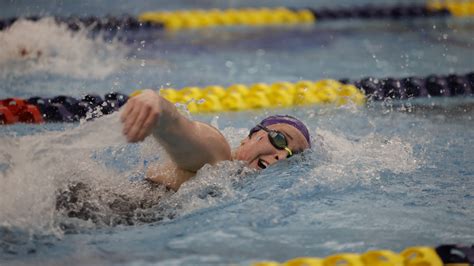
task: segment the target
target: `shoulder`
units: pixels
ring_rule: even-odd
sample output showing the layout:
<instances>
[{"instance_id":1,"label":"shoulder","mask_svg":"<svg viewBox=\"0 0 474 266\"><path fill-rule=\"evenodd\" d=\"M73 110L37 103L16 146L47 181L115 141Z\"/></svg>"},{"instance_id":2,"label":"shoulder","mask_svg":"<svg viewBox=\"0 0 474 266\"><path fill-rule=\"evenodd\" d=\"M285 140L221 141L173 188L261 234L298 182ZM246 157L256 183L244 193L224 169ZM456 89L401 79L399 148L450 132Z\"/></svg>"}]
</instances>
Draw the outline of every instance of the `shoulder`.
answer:
<instances>
[{"instance_id":1,"label":"shoulder","mask_svg":"<svg viewBox=\"0 0 474 266\"><path fill-rule=\"evenodd\" d=\"M213 164L219 162L219 161L230 160L232 159L231 152L231 148L229 143L224 136L221 131L214 127L208 124L200 122L195 122L197 123L199 127L203 127L211 130L208 132L212 132L215 134L210 134L205 137L205 141L208 141L212 146L214 157L214 162L211 163Z\"/></svg>"}]
</instances>

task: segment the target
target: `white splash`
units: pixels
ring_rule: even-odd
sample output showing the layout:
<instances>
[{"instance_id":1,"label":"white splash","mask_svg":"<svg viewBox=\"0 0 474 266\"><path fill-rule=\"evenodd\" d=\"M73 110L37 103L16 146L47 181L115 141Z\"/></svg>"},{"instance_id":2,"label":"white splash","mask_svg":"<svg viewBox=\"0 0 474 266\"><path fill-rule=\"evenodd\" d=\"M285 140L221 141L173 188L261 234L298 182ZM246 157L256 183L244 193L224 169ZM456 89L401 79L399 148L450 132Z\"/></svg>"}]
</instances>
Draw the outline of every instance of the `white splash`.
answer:
<instances>
[{"instance_id":1,"label":"white splash","mask_svg":"<svg viewBox=\"0 0 474 266\"><path fill-rule=\"evenodd\" d=\"M0 187L0 227L15 228L46 234L62 234L57 226L56 197L59 189L64 188L71 182L80 181L90 184L94 189L102 187L106 188L115 187L120 190L119 185L129 183L128 178L135 169L121 173L109 168L93 157L94 152L107 148L113 148L114 155L128 152L125 139L122 135L118 114L114 114L71 128L67 128L63 131L53 131L20 137L0 137L1 149L0 158L5 159L8 168L0 172L0 179L3 183Z\"/></svg>"},{"instance_id":2,"label":"white splash","mask_svg":"<svg viewBox=\"0 0 474 266\"><path fill-rule=\"evenodd\" d=\"M51 234L60 236L64 233L60 228L61 223L73 224L78 229L98 226L88 221L70 218L56 207L60 191L67 191L71 184L83 183L88 187L87 198L83 199L96 208L92 213L102 219L120 219L110 206L115 200L135 202L152 202L150 210L140 210L141 214L153 216L163 210L164 215L171 213L185 214L203 208L210 207L235 197L238 192L233 186L250 173L248 169L244 168L241 162L223 162L216 166L207 165L201 169L193 180L184 184L178 193L172 194L164 190L164 187L149 189L144 182L130 182L136 174L143 174L145 168L143 162L149 160L167 160L164 150L151 136L141 143L133 145L127 144L122 132L120 112L78 125L71 125L60 131L50 131L21 137L9 136L0 137L0 159L7 168L0 171L0 179L3 183L0 187L0 227L15 228L28 231L32 233ZM113 164L127 164L129 160L139 162L125 166L125 170L117 170ZM228 137L235 140L235 131L227 129ZM105 222L100 226L109 224ZM129 212L133 215L133 209Z\"/></svg>"},{"instance_id":3,"label":"white splash","mask_svg":"<svg viewBox=\"0 0 474 266\"><path fill-rule=\"evenodd\" d=\"M379 179L382 171L389 171L397 174L413 172L422 163L421 159L416 157L411 144L397 136L393 137L385 137L372 133L357 140L352 140L345 137L329 131L318 129L317 131L322 139L322 143L325 155L327 156L326 161L321 165L316 166L311 172L310 178L301 178L300 185L312 187L318 185L323 185L333 187L345 187L357 184L369 184Z\"/></svg>"},{"instance_id":4,"label":"white splash","mask_svg":"<svg viewBox=\"0 0 474 266\"><path fill-rule=\"evenodd\" d=\"M88 31L84 28L74 33L64 24L58 24L51 18L44 18L36 22L24 20L18 20L10 27L0 32L0 42L3 46L0 50L0 77L17 76L38 73L47 73L82 79L103 79L118 69L122 64L128 51L127 47L117 41L105 41L100 36L92 39L88 36Z\"/></svg>"}]
</instances>

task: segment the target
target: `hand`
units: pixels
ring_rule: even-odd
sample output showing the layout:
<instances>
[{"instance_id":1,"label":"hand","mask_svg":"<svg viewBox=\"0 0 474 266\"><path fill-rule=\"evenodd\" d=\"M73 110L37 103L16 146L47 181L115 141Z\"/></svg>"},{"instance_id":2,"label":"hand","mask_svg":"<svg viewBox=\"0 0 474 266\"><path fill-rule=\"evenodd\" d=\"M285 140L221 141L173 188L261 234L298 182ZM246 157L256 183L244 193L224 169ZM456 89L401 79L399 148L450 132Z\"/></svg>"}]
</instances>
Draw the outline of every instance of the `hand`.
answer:
<instances>
[{"instance_id":1,"label":"hand","mask_svg":"<svg viewBox=\"0 0 474 266\"><path fill-rule=\"evenodd\" d=\"M157 125L161 112L160 96L152 90L143 90L142 93L129 99L122 111L121 116L121 120L123 124L123 133L126 137L128 142L136 142L144 140L152 132L153 128Z\"/></svg>"}]
</instances>

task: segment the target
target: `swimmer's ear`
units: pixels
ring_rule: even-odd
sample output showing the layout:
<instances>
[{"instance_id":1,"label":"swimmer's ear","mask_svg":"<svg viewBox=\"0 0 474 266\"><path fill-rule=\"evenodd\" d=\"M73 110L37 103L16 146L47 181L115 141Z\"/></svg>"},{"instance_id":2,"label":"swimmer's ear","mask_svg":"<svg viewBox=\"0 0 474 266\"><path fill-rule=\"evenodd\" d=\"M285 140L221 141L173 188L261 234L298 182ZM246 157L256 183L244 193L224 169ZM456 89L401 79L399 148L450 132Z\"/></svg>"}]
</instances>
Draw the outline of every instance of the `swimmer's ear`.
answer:
<instances>
[{"instance_id":1,"label":"swimmer's ear","mask_svg":"<svg viewBox=\"0 0 474 266\"><path fill-rule=\"evenodd\" d=\"M253 136L258 135L257 133L256 135L257 131L253 131L255 132L250 132L250 133L246 139L242 141L244 141L252 139ZM258 137L257 141L258 140L262 139L262 136L258 136Z\"/></svg>"}]
</instances>

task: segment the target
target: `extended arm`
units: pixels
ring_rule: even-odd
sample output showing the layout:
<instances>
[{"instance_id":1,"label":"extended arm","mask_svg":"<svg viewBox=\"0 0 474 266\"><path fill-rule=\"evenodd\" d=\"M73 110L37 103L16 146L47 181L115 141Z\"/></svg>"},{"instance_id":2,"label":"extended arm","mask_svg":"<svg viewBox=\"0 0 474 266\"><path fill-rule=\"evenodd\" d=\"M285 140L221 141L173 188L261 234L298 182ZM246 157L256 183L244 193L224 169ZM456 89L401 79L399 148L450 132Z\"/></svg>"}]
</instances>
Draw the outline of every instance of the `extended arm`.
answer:
<instances>
[{"instance_id":1,"label":"extended arm","mask_svg":"<svg viewBox=\"0 0 474 266\"><path fill-rule=\"evenodd\" d=\"M123 132L129 142L136 142L141 141L151 133L165 149L173 161L179 169L191 172L195 172L207 163L213 164L223 160L231 160L231 154L230 146L220 132L211 126L200 122L190 120L181 114L179 112L174 105L151 90L147 90L129 100L122 113L121 118L124 125Z\"/></svg>"}]
</instances>

